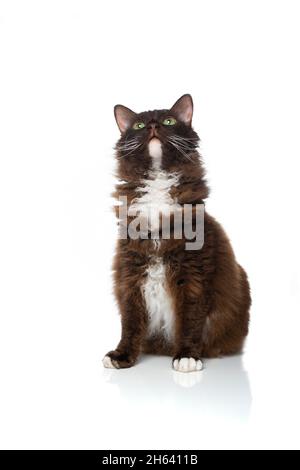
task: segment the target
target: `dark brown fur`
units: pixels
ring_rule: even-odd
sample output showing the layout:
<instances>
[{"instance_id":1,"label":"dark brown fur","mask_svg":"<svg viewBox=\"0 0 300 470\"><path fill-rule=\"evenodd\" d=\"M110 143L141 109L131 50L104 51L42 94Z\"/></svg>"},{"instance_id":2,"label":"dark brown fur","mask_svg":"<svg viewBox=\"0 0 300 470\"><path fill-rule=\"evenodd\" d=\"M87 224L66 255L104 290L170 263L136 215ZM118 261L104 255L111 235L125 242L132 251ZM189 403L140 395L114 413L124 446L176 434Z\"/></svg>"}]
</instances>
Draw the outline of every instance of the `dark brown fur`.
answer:
<instances>
[{"instance_id":1,"label":"dark brown fur","mask_svg":"<svg viewBox=\"0 0 300 470\"><path fill-rule=\"evenodd\" d=\"M119 344L115 350L108 353L115 367L120 368L133 366L142 352L154 354L170 355L174 358L191 357L198 359L202 357L214 357L238 353L241 349L248 331L250 295L246 273L236 260L228 238L219 223L205 212L204 233L204 244L201 250L189 251L185 249L186 240L162 240L159 249L154 248L152 240L118 240L114 266L114 279L115 293L120 309L122 325L122 336ZM136 191L149 170L151 162L147 149L147 133L152 132L151 122L157 124L157 131L163 144L163 155L162 168L171 172L180 171L180 185L172 190L172 196L177 198L179 203L201 203L209 194L200 157L196 149L197 144L191 146L188 159L167 144L168 132L175 132L179 135L190 137L192 142L197 136L190 125L179 122L175 129L165 129L159 124L164 116L177 114L176 103L171 110L154 111L146 113L128 115L132 122L141 119L149 124L144 134L140 131L141 146L138 154L125 155L117 146L118 177L125 182L117 186L115 196L126 195L130 201L138 195ZM147 334L147 313L141 287L145 281L146 269L154 255L162 258L166 267L167 287L172 298L176 321L174 341L168 342L163 335L157 334L149 338ZM130 127L127 132L123 132L120 142L129 138L133 132Z\"/></svg>"}]
</instances>

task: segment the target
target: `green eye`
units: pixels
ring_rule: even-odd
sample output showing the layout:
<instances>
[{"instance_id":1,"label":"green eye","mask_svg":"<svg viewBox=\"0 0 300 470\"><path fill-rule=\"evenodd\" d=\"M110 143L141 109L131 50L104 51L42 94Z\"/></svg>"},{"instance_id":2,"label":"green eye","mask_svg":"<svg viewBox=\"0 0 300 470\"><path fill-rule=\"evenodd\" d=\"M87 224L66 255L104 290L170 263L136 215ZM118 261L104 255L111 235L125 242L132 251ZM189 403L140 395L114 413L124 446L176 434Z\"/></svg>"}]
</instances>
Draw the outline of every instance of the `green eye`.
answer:
<instances>
[{"instance_id":1,"label":"green eye","mask_svg":"<svg viewBox=\"0 0 300 470\"><path fill-rule=\"evenodd\" d=\"M167 126L171 126L176 124L176 122L177 122L175 118L169 117L165 119L164 118L163 124Z\"/></svg>"},{"instance_id":2,"label":"green eye","mask_svg":"<svg viewBox=\"0 0 300 470\"><path fill-rule=\"evenodd\" d=\"M141 122L137 122L133 125L133 129L138 130L143 129L145 127L145 123Z\"/></svg>"}]
</instances>

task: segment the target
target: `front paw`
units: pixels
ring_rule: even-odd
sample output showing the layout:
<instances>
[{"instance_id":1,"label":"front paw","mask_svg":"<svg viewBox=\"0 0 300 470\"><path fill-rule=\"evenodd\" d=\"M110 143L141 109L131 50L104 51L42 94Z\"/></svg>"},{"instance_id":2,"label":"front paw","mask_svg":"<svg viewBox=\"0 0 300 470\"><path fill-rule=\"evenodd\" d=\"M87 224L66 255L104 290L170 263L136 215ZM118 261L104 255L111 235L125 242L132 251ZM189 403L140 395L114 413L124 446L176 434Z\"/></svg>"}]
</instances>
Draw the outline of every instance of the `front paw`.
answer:
<instances>
[{"instance_id":1,"label":"front paw","mask_svg":"<svg viewBox=\"0 0 300 470\"><path fill-rule=\"evenodd\" d=\"M121 352L117 350L113 351L108 352L106 355L103 359L103 363L104 367L109 368L119 369L122 368L128 368L132 367L135 363L136 361L130 354Z\"/></svg>"},{"instance_id":2,"label":"front paw","mask_svg":"<svg viewBox=\"0 0 300 470\"><path fill-rule=\"evenodd\" d=\"M201 371L203 368L203 364L201 360L193 357L177 357L173 359L173 366L174 370L181 372L186 372Z\"/></svg>"}]
</instances>

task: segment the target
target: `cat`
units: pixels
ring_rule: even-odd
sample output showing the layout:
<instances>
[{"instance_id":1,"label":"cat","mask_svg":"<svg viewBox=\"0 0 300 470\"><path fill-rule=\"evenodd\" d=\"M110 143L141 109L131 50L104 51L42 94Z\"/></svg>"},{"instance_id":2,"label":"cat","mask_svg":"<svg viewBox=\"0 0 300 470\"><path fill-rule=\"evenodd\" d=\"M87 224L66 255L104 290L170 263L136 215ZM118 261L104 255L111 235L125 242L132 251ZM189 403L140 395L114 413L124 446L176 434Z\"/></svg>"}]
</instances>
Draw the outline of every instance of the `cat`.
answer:
<instances>
[{"instance_id":1,"label":"cat","mask_svg":"<svg viewBox=\"0 0 300 470\"><path fill-rule=\"evenodd\" d=\"M119 237L114 262L114 289L121 316L122 330L121 339L116 349L107 353L103 360L104 367L120 369L133 366L141 354L171 355L173 369L181 372L200 371L203 367L202 359L235 354L240 352L248 332L249 312L251 302L249 285L246 273L236 260L228 238L219 223L204 210L203 222L204 240L200 249L187 249L185 236L179 239L172 235L175 229L174 214L183 209L184 204L202 205L209 193L202 161L198 151L199 137L192 127L193 103L190 94L185 94L169 109L136 113L121 104L114 107L115 117L121 136L116 146L117 175L121 181L116 187L115 198L125 197L128 205L125 222L133 220L132 213L146 216L149 210L161 216L166 211L174 215L170 222L171 232L169 239L161 236L161 218L158 223L158 236L143 238ZM117 210L121 226L120 210L120 206Z\"/></svg>"}]
</instances>

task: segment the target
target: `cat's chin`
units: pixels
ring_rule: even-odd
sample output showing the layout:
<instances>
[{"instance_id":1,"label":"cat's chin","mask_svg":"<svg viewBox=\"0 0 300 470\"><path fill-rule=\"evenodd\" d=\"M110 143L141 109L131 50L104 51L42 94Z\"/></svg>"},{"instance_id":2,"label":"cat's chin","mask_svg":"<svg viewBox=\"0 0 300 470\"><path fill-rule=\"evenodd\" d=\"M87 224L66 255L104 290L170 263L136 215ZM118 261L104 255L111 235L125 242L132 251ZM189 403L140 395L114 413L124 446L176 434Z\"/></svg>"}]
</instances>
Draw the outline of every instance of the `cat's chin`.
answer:
<instances>
[{"instance_id":1,"label":"cat's chin","mask_svg":"<svg viewBox=\"0 0 300 470\"><path fill-rule=\"evenodd\" d=\"M150 138L148 142L148 146L149 145L154 143L156 145L161 144L161 140L156 136L154 136Z\"/></svg>"},{"instance_id":2,"label":"cat's chin","mask_svg":"<svg viewBox=\"0 0 300 470\"><path fill-rule=\"evenodd\" d=\"M153 137L149 142L148 146L149 150L149 153L152 159L153 163L154 166L159 167L160 167L161 163L162 153L162 144L160 140L156 137Z\"/></svg>"}]
</instances>

